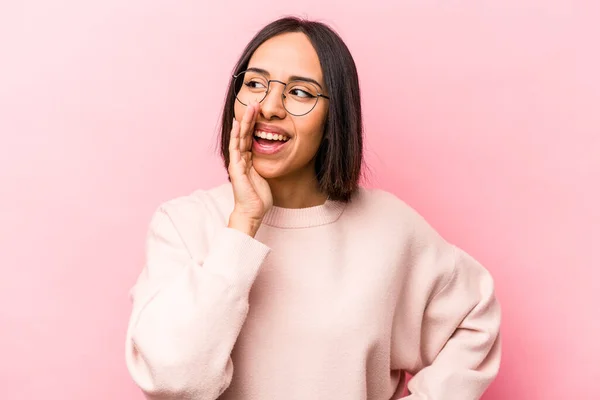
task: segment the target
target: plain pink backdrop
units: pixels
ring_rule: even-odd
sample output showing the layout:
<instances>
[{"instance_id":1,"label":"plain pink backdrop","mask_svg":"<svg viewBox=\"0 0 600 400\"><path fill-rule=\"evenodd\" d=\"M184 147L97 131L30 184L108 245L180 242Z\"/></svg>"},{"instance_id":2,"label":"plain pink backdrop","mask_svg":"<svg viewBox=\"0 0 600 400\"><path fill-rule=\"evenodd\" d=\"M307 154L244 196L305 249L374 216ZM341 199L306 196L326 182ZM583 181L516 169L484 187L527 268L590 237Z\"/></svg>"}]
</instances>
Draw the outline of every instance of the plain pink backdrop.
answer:
<instances>
[{"instance_id":1,"label":"plain pink backdrop","mask_svg":"<svg viewBox=\"0 0 600 400\"><path fill-rule=\"evenodd\" d=\"M453 242L459 244L485 264L494 275L503 309L504 358L500 375L485 396L486 400L597 399L600 379L600 267L598 262L600 215L600 45L599 8L590 1L497 0L481 1L304 1L293 6L280 1L229 2L134 0L74 1L1 1L0 7L0 399L40 399L142 399L124 367L124 336L130 309L127 293L142 268L145 232L151 214L161 201L225 181L224 171L214 150L219 113L231 69L243 46L262 25L286 13L324 20L340 32L355 56L362 84L368 162L372 171L368 185L390 190L412 205Z\"/></svg>"}]
</instances>

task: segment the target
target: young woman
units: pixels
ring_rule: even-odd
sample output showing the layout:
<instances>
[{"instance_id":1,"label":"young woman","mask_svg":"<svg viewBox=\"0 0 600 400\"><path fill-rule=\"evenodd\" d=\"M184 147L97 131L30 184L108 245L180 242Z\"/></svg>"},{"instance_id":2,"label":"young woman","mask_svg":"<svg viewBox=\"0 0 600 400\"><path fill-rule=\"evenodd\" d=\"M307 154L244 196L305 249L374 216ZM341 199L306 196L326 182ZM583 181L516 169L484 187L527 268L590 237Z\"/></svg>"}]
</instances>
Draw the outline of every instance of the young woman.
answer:
<instances>
[{"instance_id":1,"label":"young woman","mask_svg":"<svg viewBox=\"0 0 600 400\"><path fill-rule=\"evenodd\" d=\"M362 128L359 86L355 64L345 44L329 27L317 22L286 18L270 23L253 38L241 56L227 92L221 131L222 153L231 182L172 200L158 207L149 227L146 265L132 291L133 307L127 335L127 365L133 379L149 399L304 400L312 399L397 400L404 394L407 373L414 376L408 383L409 400L478 400L498 372L500 360L500 310L491 276L474 258L446 241L411 208L391 194L358 186L362 161Z\"/></svg>"}]
</instances>

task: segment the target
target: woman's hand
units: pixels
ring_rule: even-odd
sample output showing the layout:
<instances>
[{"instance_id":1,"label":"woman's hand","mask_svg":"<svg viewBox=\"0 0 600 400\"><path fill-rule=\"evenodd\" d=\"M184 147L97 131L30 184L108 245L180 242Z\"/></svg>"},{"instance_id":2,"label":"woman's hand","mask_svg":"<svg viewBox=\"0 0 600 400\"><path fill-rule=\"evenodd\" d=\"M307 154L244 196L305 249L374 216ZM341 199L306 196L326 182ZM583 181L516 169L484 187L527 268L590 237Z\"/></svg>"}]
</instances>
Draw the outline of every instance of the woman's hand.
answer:
<instances>
[{"instance_id":1,"label":"woman's hand","mask_svg":"<svg viewBox=\"0 0 600 400\"><path fill-rule=\"evenodd\" d=\"M229 220L229 227L239 230L254 237L267 211L272 207L273 201L271 190L266 180L257 173L252 164L252 150L254 130L254 126L260 107L259 103L255 102L248 105L241 123L234 119L230 137L229 152L230 159L228 170L233 188L235 205Z\"/></svg>"}]
</instances>

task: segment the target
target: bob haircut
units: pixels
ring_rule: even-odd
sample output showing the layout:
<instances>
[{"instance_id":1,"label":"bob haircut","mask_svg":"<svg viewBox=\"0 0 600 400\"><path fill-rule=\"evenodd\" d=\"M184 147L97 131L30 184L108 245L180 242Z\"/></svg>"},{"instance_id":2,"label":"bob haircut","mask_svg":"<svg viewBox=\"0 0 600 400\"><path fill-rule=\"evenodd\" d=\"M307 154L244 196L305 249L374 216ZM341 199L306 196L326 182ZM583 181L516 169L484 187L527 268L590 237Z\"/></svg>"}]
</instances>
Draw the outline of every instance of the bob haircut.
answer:
<instances>
[{"instance_id":1,"label":"bob haircut","mask_svg":"<svg viewBox=\"0 0 600 400\"><path fill-rule=\"evenodd\" d=\"M358 188L363 160L363 129L359 82L356 66L350 51L338 34L325 24L293 17L285 17L272 22L259 31L247 45L235 66L233 76L245 70L255 50L268 39L284 33L297 32L304 33L311 42L317 53L323 73L324 83L330 97L327 117L325 124L323 138L315 157L315 167L320 189L332 200L348 202ZM220 137L221 156L227 169L230 159L228 151L236 98L233 78L231 78L227 92L222 117Z\"/></svg>"}]
</instances>

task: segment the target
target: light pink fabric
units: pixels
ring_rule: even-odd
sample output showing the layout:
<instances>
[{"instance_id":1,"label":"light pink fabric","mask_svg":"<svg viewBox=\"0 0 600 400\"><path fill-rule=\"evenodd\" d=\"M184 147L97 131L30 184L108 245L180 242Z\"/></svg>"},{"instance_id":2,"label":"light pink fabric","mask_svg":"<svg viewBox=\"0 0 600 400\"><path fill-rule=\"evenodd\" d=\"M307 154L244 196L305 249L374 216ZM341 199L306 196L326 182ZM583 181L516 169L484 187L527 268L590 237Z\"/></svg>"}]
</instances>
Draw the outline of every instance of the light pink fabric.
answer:
<instances>
[{"instance_id":1,"label":"light pink fabric","mask_svg":"<svg viewBox=\"0 0 600 400\"><path fill-rule=\"evenodd\" d=\"M487 270L462 250L444 240L422 217L394 196L383 191L362 189L349 204L327 201L324 205L303 209L271 209L254 239L225 226L234 203L230 183L207 191L200 191L162 204L151 221L147 245L147 263L131 292L133 307L127 335L126 356L129 372L149 399L300 400L397 400L403 395L405 371L415 375L408 385L411 394L406 400L478 400L498 372L500 360L500 307L495 298L493 281Z\"/></svg>"}]
</instances>

